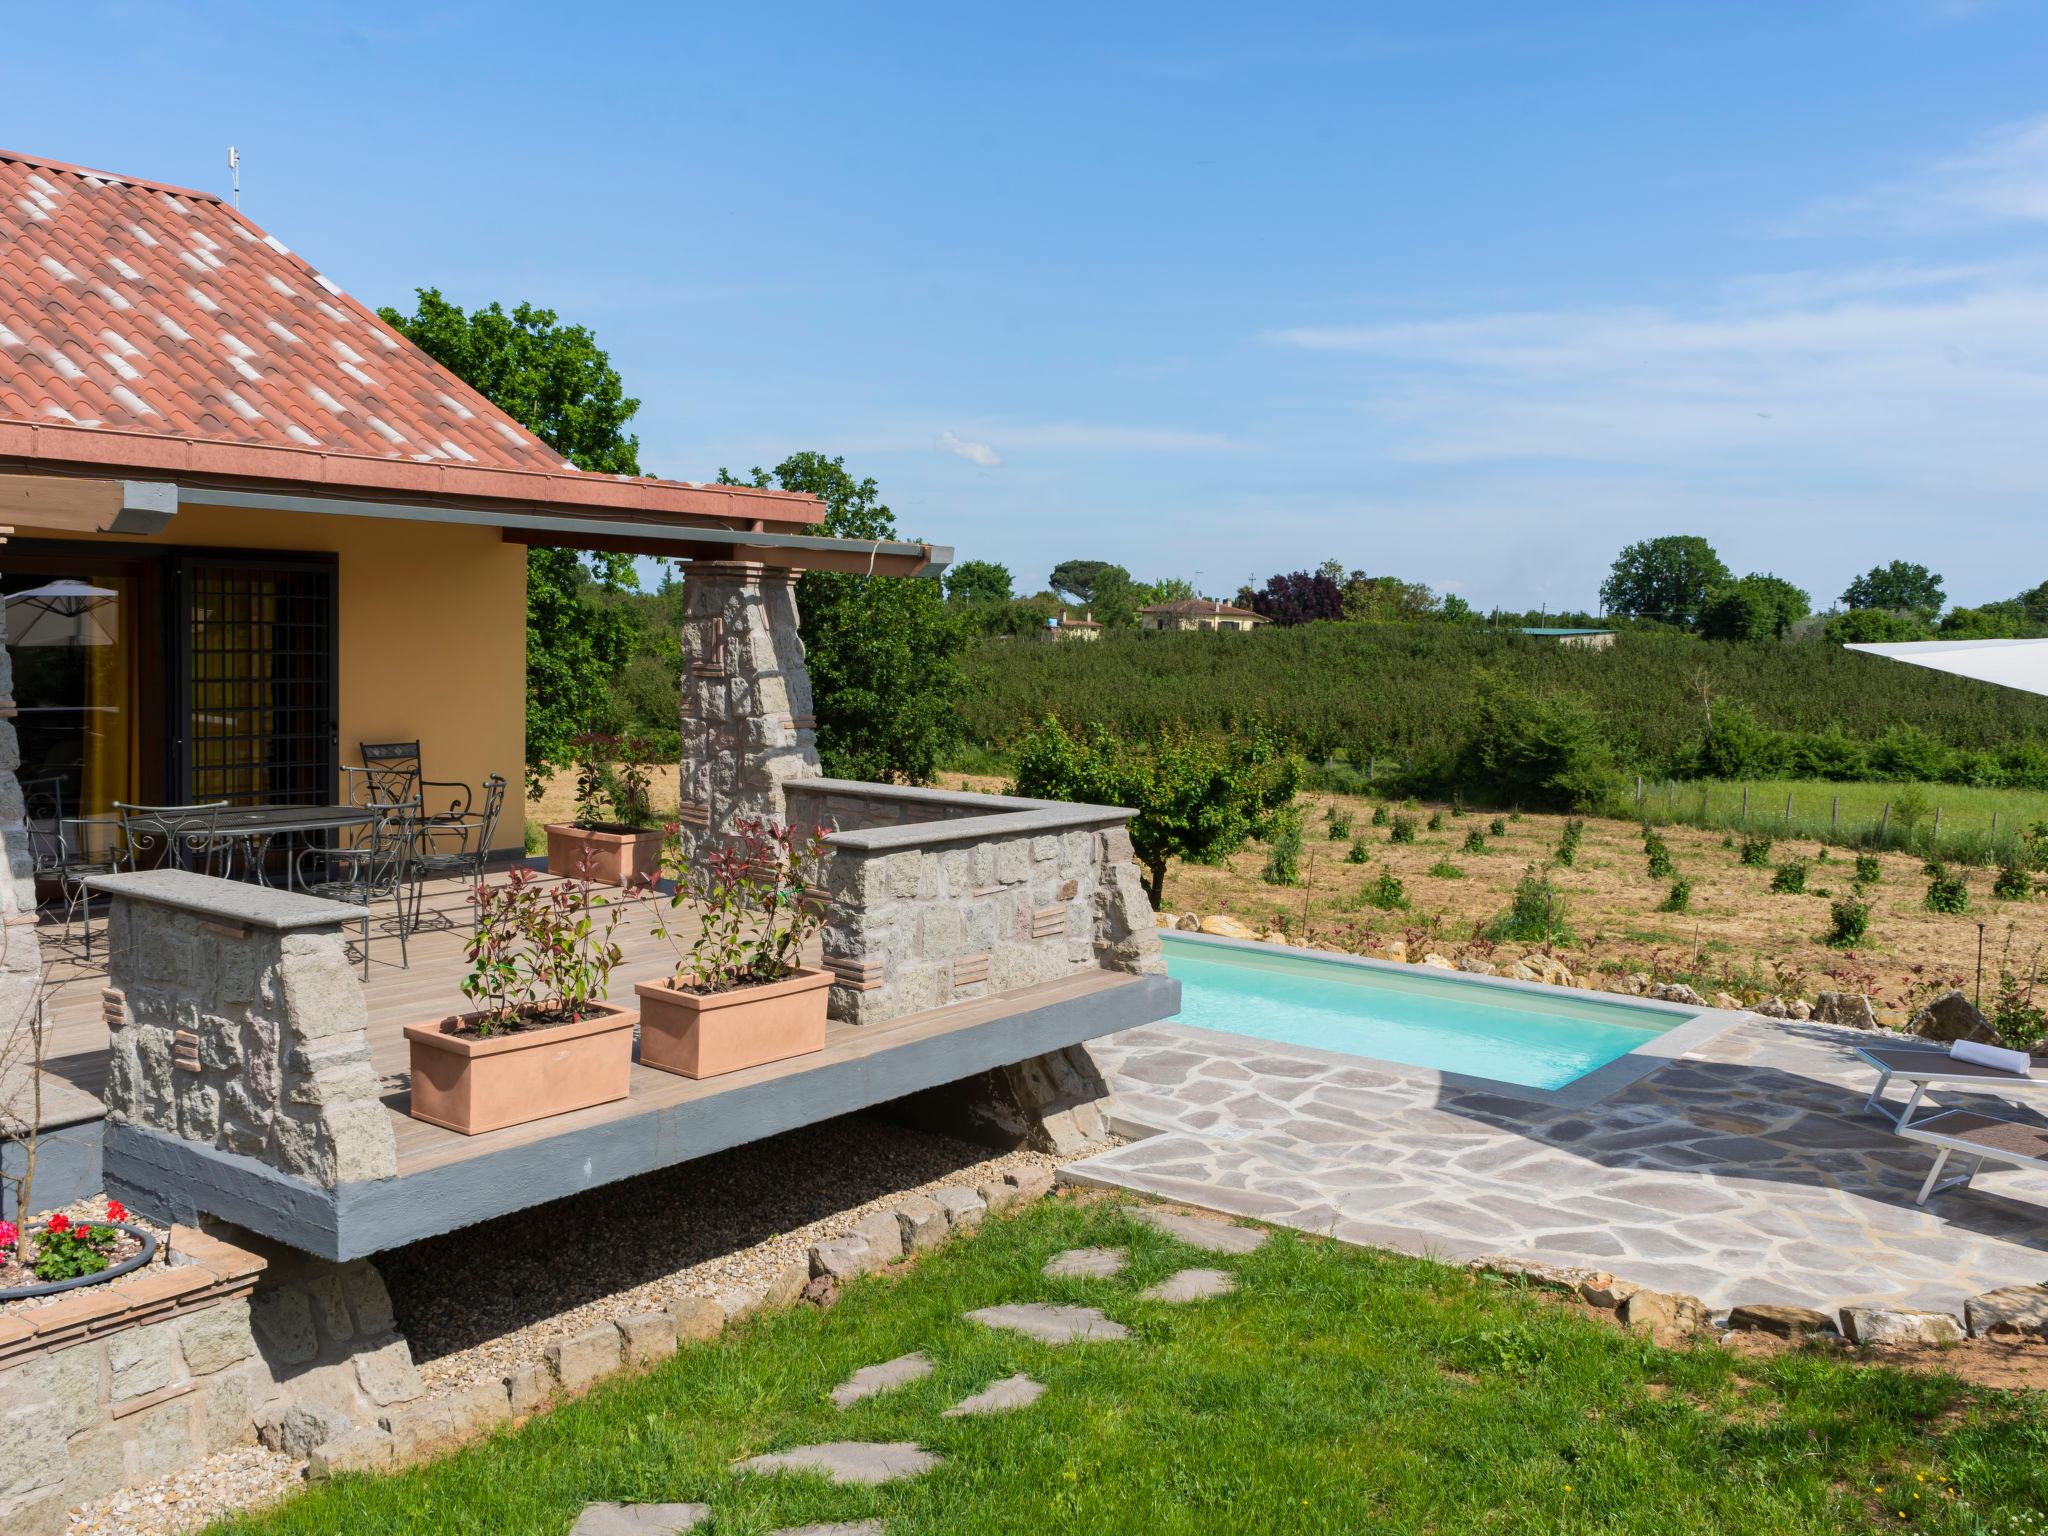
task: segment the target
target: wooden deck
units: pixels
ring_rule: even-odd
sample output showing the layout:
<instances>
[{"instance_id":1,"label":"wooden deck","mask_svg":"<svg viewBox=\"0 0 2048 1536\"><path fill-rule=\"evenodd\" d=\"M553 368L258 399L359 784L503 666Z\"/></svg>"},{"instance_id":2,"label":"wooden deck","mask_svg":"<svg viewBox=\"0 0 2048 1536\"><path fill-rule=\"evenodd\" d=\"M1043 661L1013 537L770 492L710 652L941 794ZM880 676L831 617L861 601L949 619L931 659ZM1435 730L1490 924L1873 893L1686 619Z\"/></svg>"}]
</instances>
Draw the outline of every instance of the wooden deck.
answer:
<instances>
[{"instance_id":1,"label":"wooden deck","mask_svg":"<svg viewBox=\"0 0 2048 1536\"><path fill-rule=\"evenodd\" d=\"M198 1208L332 1259L355 1257L871 1106L1174 1013L1179 986L1163 977L1092 971L867 1027L833 1023L822 1052L701 1081L634 1064L629 1099L477 1136L465 1136L409 1117L409 1053L402 1027L459 1010L468 920L459 887L430 892L431 925L410 937L410 966L400 967L396 933L373 931L366 995L373 1066L381 1079L397 1145L399 1178L320 1192L239 1158L130 1127L108 1127L108 1182L172 1197L185 1190ZM97 1096L105 1080L107 1039L98 1001L106 972L96 933L94 964L86 965L80 945L45 944L52 986L50 1067L64 1080ZM695 923L659 899L631 902L618 934L626 957L613 976L611 996L629 1001L633 983L667 975L674 951L650 929L661 916Z\"/></svg>"}]
</instances>

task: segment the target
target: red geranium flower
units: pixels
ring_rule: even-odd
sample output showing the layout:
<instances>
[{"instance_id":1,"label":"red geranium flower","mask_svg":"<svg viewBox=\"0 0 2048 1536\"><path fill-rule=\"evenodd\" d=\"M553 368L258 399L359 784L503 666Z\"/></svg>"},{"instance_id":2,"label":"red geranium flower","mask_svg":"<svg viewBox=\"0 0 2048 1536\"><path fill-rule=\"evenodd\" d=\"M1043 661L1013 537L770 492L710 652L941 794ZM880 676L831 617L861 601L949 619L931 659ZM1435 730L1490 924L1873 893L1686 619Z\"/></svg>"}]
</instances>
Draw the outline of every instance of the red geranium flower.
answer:
<instances>
[{"instance_id":1,"label":"red geranium flower","mask_svg":"<svg viewBox=\"0 0 2048 1536\"><path fill-rule=\"evenodd\" d=\"M128 1215L126 1208L118 1201L110 1199L107 1203L106 1211L108 1220L114 1222L126 1222Z\"/></svg>"},{"instance_id":2,"label":"red geranium flower","mask_svg":"<svg viewBox=\"0 0 2048 1536\"><path fill-rule=\"evenodd\" d=\"M51 1217L47 1225L47 1230L52 1234L62 1233L69 1229L70 1223L69 1217L61 1212Z\"/></svg>"}]
</instances>

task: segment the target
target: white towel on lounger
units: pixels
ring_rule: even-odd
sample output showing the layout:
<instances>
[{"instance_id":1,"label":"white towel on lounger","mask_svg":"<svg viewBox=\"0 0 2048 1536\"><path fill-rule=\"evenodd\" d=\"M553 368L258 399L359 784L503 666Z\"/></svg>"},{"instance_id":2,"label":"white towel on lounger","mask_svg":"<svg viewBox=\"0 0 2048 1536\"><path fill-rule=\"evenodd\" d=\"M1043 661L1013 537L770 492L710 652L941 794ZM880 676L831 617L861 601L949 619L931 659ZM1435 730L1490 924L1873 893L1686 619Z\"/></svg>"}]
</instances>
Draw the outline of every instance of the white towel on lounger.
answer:
<instances>
[{"instance_id":1,"label":"white towel on lounger","mask_svg":"<svg viewBox=\"0 0 2048 1536\"><path fill-rule=\"evenodd\" d=\"M1950 1055L1955 1059L2024 1076L2030 1074L2032 1065L2030 1057L2024 1052L1967 1040L1957 1040L1952 1045Z\"/></svg>"}]
</instances>

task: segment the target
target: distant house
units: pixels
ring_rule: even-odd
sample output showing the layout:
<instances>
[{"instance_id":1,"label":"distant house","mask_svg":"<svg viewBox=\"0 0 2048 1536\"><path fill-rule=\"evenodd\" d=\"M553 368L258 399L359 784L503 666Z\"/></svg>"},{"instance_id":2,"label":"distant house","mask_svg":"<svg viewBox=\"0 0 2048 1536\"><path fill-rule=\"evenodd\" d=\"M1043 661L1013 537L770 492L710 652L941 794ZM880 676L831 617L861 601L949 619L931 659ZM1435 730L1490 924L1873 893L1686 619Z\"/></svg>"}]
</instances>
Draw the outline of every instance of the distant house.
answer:
<instances>
[{"instance_id":1,"label":"distant house","mask_svg":"<svg viewBox=\"0 0 2048 1536\"><path fill-rule=\"evenodd\" d=\"M1553 627L1522 627L1519 632L1526 636L1558 645L1595 649L1606 649L1615 642L1617 632L1610 629Z\"/></svg>"},{"instance_id":2,"label":"distant house","mask_svg":"<svg viewBox=\"0 0 2048 1536\"><path fill-rule=\"evenodd\" d=\"M1085 615L1078 619L1062 614L1055 614L1047 620L1047 638L1056 641L1094 641L1099 639L1104 625Z\"/></svg>"},{"instance_id":3,"label":"distant house","mask_svg":"<svg viewBox=\"0 0 2048 1536\"><path fill-rule=\"evenodd\" d=\"M1188 598L1147 606L1139 611L1143 629L1159 631L1198 630L1248 631L1270 621L1253 611L1217 600L1202 598Z\"/></svg>"}]
</instances>

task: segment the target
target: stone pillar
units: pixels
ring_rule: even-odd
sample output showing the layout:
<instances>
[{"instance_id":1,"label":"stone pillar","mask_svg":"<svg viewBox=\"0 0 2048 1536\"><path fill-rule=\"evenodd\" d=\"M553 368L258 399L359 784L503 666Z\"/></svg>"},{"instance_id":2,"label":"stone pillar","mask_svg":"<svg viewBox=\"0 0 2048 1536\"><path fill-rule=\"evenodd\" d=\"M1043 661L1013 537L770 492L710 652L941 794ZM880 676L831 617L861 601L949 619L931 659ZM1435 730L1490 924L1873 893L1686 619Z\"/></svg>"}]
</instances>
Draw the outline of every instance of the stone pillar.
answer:
<instances>
[{"instance_id":1,"label":"stone pillar","mask_svg":"<svg viewBox=\"0 0 2048 1536\"><path fill-rule=\"evenodd\" d=\"M798 626L796 572L751 562L692 561L684 569L686 616L682 638L683 671L680 694L682 842L689 859L729 838L736 817L786 818L783 784L820 775L810 688Z\"/></svg>"}]
</instances>

